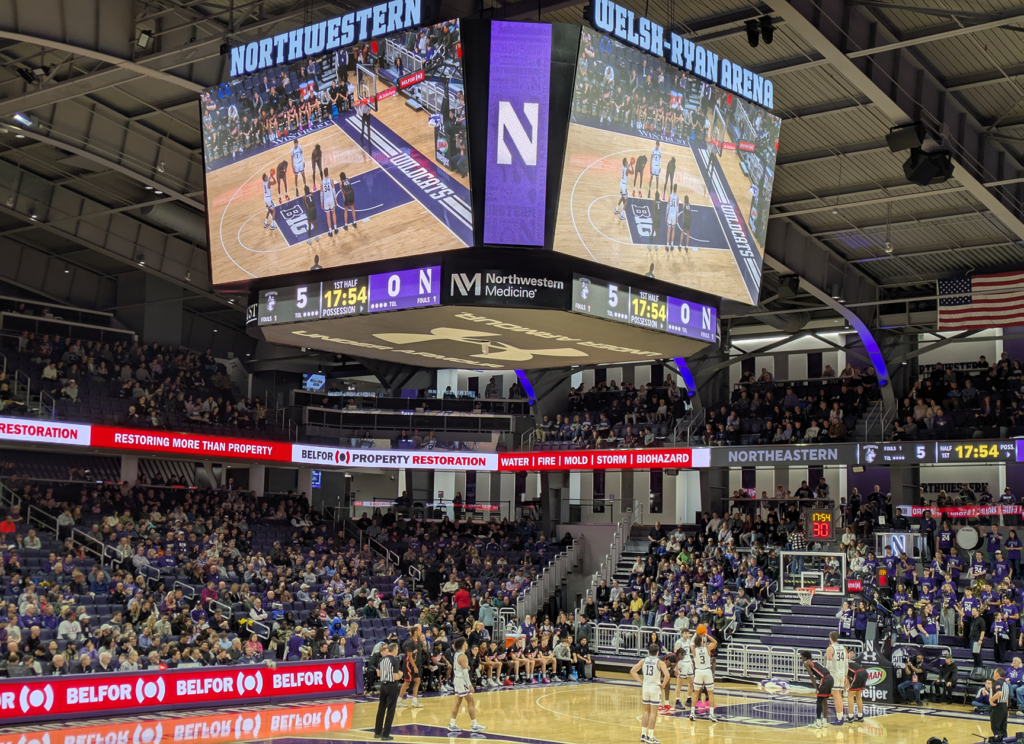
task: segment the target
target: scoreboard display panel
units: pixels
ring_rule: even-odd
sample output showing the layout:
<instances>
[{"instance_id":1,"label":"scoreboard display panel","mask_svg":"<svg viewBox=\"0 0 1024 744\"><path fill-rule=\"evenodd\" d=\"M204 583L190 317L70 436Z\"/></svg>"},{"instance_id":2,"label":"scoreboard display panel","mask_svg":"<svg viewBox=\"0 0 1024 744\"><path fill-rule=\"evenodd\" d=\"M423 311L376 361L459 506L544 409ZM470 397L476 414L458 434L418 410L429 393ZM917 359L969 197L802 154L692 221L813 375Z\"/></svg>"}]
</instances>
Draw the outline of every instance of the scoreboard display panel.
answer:
<instances>
[{"instance_id":1,"label":"scoreboard display panel","mask_svg":"<svg viewBox=\"0 0 1024 744\"><path fill-rule=\"evenodd\" d=\"M329 281L309 283L296 286L261 291L259 295L258 325L265 326L311 320L365 315L378 312L440 305L441 266L432 266Z\"/></svg>"},{"instance_id":2,"label":"scoreboard display panel","mask_svg":"<svg viewBox=\"0 0 1024 744\"><path fill-rule=\"evenodd\" d=\"M643 327L681 336L712 342L718 338L716 308L654 292L576 274L573 281L572 311L578 313Z\"/></svg>"}]
</instances>

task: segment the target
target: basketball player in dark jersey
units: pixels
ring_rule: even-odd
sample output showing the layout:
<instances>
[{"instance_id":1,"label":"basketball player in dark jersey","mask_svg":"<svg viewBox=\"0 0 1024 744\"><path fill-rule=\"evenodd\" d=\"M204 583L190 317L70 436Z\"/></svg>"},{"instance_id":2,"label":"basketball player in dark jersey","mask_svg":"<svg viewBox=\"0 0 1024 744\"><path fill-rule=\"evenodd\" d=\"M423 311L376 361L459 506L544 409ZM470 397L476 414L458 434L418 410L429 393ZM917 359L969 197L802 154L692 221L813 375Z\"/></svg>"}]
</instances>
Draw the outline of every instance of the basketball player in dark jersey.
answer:
<instances>
[{"instance_id":1,"label":"basketball player in dark jersey","mask_svg":"<svg viewBox=\"0 0 1024 744\"><path fill-rule=\"evenodd\" d=\"M277 191L279 199L279 203L281 203L281 188L283 183L287 197L287 181L288 161L281 161L276 168L277 174L276 178L277 182Z\"/></svg>"},{"instance_id":2,"label":"basketball player in dark jersey","mask_svg":"<svg viewBox=\"0 0 1024 744\"><path fill-rule=\"evenodd\" d=\"M834 680L829 671L824 665L812 660L812 652L804 650L800 652L804 667L814 684L817 691L816 696L816 719L811 728L827 728L827 719L828 699L831 695L834 685Z\"/></svg>"},{"instance_id":3,"label":"basketball player in dark jersey","mask_svg":"<svg viewBox=\"0 0 1024 744\"><path fill-rule=\"evenodd\" d=\"M319 235L317 231L317 218L316 199L311 193L308 186L304 186L304 195L303 199L305 212L307 217L307 244L311 245L314 237L319 243Z\"/></svg>"},{"instance_id":4,"label":"basketball player in dark jersey","mask_svg":"<svg viewBox=\"0 0 1024 744\"><path fill-rule=\"evenodd\" d=\"M315 185L317 171L319 168L321 180L323 179L324 171L322 164L322 152L320 144L317 142L311 154L311 173Z\"/></svg>"},{"instance_id":5,"label":"basketball player in dark jersey","mask_svg":"<svg viewBox=\"0 0 1024 744\"><path fill-rule=\"evenodd\" d=\"M340 174L340 183L342 195L342 229L348 231L348 217L350 210L353 227L358 228L354 203L355 201L354 188L344 172Z\"/></svg>"},{"instance_id":6,"label":"basketball player in dark jersey","mask_svg":"<svg viewBox=\"0 0 1024 744\"><path fill-rule=\"evenodd\" d=\"M849 720L863 721L864 715L863 692L867 685L868 677L867 671L857 659L852 657L848 662L847 676L849 681L849 686L847 703L848 715Z\"/></svg>"},{"instance_id":7,"label":"basketball player in dark jersey","mask_svg":"<svg viewBox=\"0 0 1024 744\"><path fill-rule=\"evenodd\" d=\"M673 184L674 186L674 179L676 167L676 161L675 157L671 157L666 167L665 174L665 189L666 193L670 191Z\"/></svg>"},{"instance_id":8,"label":"basketball player in dark jersey","mask_svg":"<svg viewBox=\"0 0 1024 744\"><path fill-rule=\"evenodd\" d=\"M642 191L644 174L648 161L647 155L641 155L636 160L634 168L634 179L633 183L634 189L637 185L637 180L639 177L639 191L634 192L632 196L642 196Z\"/></svg>"}]
</instances>

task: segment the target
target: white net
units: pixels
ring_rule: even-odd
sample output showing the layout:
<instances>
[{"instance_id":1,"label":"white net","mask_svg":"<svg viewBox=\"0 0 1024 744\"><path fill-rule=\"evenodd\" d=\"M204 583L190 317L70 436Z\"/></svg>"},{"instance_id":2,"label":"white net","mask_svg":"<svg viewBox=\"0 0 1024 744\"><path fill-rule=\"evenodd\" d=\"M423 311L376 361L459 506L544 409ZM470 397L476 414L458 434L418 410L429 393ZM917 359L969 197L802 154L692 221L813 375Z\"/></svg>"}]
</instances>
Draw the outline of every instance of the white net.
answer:
<instances>
[{"instance_id":1,"label":"white net","mask_svg":"<svg viewBox=\"0 0 1024 744\"><path fill-rule=\"evenodd\" d=\"M813 588L801 588L796 590L801 606L811 606L815 591Z\"/></svg>"}]
</instances>

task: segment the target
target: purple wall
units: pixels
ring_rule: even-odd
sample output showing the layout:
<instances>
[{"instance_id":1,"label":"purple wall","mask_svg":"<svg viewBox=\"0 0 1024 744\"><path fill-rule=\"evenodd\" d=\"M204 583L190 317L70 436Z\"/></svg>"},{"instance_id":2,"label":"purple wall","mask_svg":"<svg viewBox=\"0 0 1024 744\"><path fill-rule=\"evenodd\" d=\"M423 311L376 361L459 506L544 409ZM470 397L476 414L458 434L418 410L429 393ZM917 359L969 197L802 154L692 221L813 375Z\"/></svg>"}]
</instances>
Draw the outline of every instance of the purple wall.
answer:
<instances>
[{"instance_id":1,"label":"purple wall","mask_svg":"<svg viewBox=\"0 0 1024 744\"><path fill-rule=\"evenodd\" d=\"M873 491L875 485L879 485L883 493L887 492L891 489L890 468L869 468L861 473L854 473L852 467L849 467L847 475L848 494L855 487L863 494L869 493Z\"/></svg>"}]
</instances>

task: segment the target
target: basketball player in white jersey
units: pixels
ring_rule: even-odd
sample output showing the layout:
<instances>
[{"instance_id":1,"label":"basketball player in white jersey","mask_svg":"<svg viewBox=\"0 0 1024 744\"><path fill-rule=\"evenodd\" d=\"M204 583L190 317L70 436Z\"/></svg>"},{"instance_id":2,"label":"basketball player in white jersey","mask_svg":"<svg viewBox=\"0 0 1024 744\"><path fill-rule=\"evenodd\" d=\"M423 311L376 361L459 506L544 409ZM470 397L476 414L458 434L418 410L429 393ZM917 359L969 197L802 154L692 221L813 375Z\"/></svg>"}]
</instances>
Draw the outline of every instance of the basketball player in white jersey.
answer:
<instances>
[{"instance_id":1,"label":"basketball player in white jersey","mask_svg":"<svg viewBox=\"0 0 1024 744\"><path fill-rule=\"evenodd\" d=\"M632 167L629 163L628 159L624 157L622 161L622 167L620 181L620 198L615 208L615 214L619 215L620 220L626 220L625 212L628 202L628 178L632 171Z\"/></svg>"},{"instance_id":2,"label":"basketball player in white jersey","mask_svg":"<svg viewBox=\"0 0 1024 744\"><path fill-rule=\"evenodd\" d=\"M651 643L648 649L648 656L638 661L630 670L631 675L642 687L642 724L641 743L646 744L660 744L660 740L654 738L654 731L657 720L658 710L661 700L663 683L670 677L666 664L659 657L660 646L656 643Z\"/></svg>"},{"instance_id":3,"label":"basketball player in white jersey","mask_svg":"<svg viewBox=\"0 0 1024 744\"><path fill-rule=\"evenodd\" d=\"M714 676L712 666L712 652L717 646L717 641L705 635L698 634L694 639L693 657L694 665L693 695L690 716L691 721L696 719L696 703L702 689L708 693L709 718L713 723L718 721L715 712L714 689Z\"/></svg>"},{"instance_id":4,"label":"basketball player in white jersey","mask_svg":"<svg viewBox=\"0 0 1024 744\"><path fill-rule=\"evenodd\" d=\"M304 157L302 149L298 139L296 139L291 150L295 183L295 187L296 197L299 198L298 182L299 176L302 175L303 185L307 185L304 169Z\"/></svg>"},{"instance_id":5,"label":"basketball player in white jersey","mask_svg":"<svg viewBox=\"0 0 1024 744\"><path fill-rule=\"evenodd\" d=\"M685 707L681 700L681 689L685 682L687 689L687 695L686 704L692 704L694 689L693 641L688 629L684 629L675 645L675 651L677 656L676 673L677 678L675 696L675 707L681 709Z\"/></svg>"},{"instance_id":6,"label":"basketball player in white jersey","mask_svg":"<svg viewBox=\"0 0 1024 744\"><path fill-rule=\"evenodd\" d=\"M273 169L269 174L263 174L262 178L264 197L264 202L267 210L264 223L264 228L269 227L272 231L277 229L275 218L276 212L276 207L273 200L273 196L271 188L276 181Z\"/></svg>"},{"instance_id":7,"label":"basketball player in white jersey","mask_svg":"<svg viewBox=\"0 0 1024 744\"><path fill-rule=\"evenodd\" d=\"M330 238L337 233L336 215L335 211L337 204L336 196L333 179L329 175L329 169L322 169L321 190L321 205L326 217L327 229L327 234Z\"/></svg>"},{"instance_id":8,"label":"basketball player in white jersey","mask_svg":"<svg viewBox=\"0 0 1024 744\"><path fill-rule=\"evenodd\" d=\"M668 199L666 211L666 250L670 251L674 250L675 233L679 215L679 199L674 185L673 190Z\"/></svg>"},{"instance_id":9,"label":"basketball player in white jersey","mask_svg":"<svg viewBox=\"0 0 1024 744\"><path fill-rule=\"evenodd\" d=\"M454 641L453 647L455 652L453 658L453 686L456 699L448 728L451 733L461 733L462 731L457 724L456 720L464 699L472 722L471 732L479 733L485 731L486 727L479 724L476 719L476 710L473 695L474 688L471 683L469 662L465 651L467 642L465 638L459 638Z\"/></svg>"},{"instance_id":10,"label":"basketball player in white jersey","mask_svg":"<svg viewBox=\"0 0 1024 744\"><path fill-rule=\"evenodd\" d=\"M843 687L848 684L848 661L846 648L838 643L838 634L836 630L829 633L829 646L826 652L825 665L838 685L832 692L838 725L842 725L844 716L843 699Z\"/></svg>"},{"instance_id":11,"label":"basketball player in white jersey","mask_svg":"<svg viewBox=\"0 0 1024 744\"><path fill-rule=\"evenodd\" d=\"M662 153L660 142L656 141L651 153L650 166L650 174L648 194L648 198L650 198L652 185L652 182L655 190L660 190L660 176Z\"/></svg>"}]
</instances>

